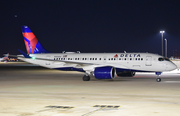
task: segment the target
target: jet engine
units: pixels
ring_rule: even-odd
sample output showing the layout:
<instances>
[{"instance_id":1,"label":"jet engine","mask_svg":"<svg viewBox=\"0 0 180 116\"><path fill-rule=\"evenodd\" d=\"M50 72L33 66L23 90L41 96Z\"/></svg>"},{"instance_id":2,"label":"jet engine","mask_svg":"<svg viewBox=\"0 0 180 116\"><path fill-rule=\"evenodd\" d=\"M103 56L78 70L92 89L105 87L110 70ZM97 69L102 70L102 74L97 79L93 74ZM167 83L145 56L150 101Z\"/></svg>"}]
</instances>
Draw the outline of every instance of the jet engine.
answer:
<instances>
[{"instance_id":1,"label":"jet engine","mask_svg":"<svg viewBox=\"0 0 180 116\"><path fill-rule=\"evenodd\" d=\"M124 77L133 77L135 74L135 72L131 72L130 71L126 72L116 72L117 76Z\"/></svg>"},{"instance_id":2,"label":"jet engine","mask_svg":"<svg viewBox=\"0 0 180 116\"><path fill-rule=\"evenodd\" d=\"M98 79L114 79L115 77L115 73L116 71L114 67L97 67L96 69L95 67L94 74L95 78Z\"/></svg>"}]
</instances>

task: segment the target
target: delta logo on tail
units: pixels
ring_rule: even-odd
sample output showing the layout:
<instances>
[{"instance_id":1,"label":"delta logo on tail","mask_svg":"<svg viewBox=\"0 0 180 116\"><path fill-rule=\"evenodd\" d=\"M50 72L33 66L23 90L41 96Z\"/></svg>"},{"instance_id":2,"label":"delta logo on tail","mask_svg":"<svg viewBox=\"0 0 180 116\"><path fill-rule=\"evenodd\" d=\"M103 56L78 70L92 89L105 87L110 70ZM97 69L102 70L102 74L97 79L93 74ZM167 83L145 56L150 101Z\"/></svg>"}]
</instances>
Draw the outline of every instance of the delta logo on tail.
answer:
<instances>
[{"instance_id":1,"label":"delta logo on tail","mask_svg":"<svg viewBox=\"0 0 180 116\"><path fill-rule=\"evenodd\" d=\"M45 50L39 42L35 35L34 34L28 27L29 26L23 26L21 27L22 29L22 35L23 35L26 48L28 54L44 53L49 53L49 52Z\"/></svg>"}]
</instances>

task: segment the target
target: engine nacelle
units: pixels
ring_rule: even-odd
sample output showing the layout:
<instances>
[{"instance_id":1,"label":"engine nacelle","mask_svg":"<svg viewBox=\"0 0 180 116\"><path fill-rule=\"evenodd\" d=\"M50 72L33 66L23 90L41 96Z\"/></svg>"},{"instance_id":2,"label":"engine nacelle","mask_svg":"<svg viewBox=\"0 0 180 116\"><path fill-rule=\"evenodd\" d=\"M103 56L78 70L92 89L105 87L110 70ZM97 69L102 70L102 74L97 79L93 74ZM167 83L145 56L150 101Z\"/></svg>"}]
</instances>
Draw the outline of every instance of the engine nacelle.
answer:
<instances>
[{"instance_id":1,"label":"engine nacelle","mask_svg":"<svg viewBox=\"0 0 180 116\"><path fill-rule=\"evenodd\" d=\"M116 72L117 76L126 77L133 77L135 74L135 72Z\"/></svg>"},{"instance_id":2,"label":"engine nacelle","mask_svg":"<svg viewBox=\"0 0 180 116\"><path fill-rule=\"evenodd\" d=\"M115 72L116 72L115 68L111 67L97 67L96 69L95 67L94 74L95 78L98 79L114 79L115 77Z\"/></svg>"}]
</instances>

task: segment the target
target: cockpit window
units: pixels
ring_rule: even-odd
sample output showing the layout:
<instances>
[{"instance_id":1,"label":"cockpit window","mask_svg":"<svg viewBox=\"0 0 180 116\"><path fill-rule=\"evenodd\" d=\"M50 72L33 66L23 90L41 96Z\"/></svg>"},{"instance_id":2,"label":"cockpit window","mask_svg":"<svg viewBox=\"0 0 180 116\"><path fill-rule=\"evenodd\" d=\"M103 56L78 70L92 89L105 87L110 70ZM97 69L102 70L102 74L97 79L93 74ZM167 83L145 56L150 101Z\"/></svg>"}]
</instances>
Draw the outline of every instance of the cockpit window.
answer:
<instances>
[{"instance_id":1,"label":"cockpit window","mask_svg":"<svg viewBox=\"0 0 180 116\"><path fill-rule=\"evenodd\" d=\"M163 57L159 58L158 57L158 61L165 61L163 60L167 61L171 61L167 58L161 58Z\"/></svg>"},{"instance_id":2,"label":"cockpit window","mask_svg":"<svg viewBox=\"0 0 180 116\"><path fill-rule=\"evenodd\" d=\"M167 61L170 61L169 58L163 58Z\"/></svg>"},{"instance_id":3,"label":"cockpit window","mask_svg":"<svg viewBox=\"0 0 180 116\"><path fill-rule=\"evenodd\" d=\"M158 58L158 61L164 61L164 58Z\"/></svg>"}]
</instances>

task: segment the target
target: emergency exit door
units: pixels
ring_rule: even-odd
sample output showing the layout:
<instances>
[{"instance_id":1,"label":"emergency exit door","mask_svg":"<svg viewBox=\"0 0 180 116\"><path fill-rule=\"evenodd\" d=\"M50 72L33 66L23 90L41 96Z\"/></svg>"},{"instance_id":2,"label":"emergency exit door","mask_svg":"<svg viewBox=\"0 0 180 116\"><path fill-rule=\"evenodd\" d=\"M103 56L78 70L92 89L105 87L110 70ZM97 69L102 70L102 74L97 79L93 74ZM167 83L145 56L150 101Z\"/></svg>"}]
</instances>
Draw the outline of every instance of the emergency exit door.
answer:
<instances>
[{"instance_id":1,"label":"emergency exit door","mask_svg":"<svg viewBox=\"0 0 180 116\"><path fill-rule=\"evenodd\" d=\"M152 66L152 56L146 56L146 66Z\"/></svg>"}]
</instances>

